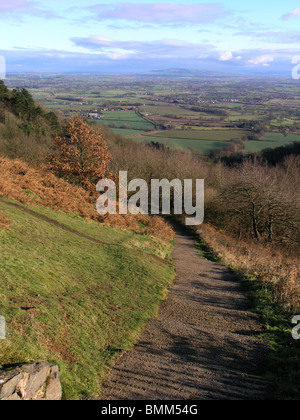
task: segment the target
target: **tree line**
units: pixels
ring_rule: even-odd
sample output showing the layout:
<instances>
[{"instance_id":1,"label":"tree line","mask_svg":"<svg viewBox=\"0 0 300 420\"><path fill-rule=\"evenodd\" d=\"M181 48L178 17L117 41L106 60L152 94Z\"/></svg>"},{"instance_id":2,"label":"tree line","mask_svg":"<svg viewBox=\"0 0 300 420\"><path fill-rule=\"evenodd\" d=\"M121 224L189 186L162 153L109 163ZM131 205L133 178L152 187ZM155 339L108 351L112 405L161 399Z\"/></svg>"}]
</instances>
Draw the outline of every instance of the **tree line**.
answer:
<instances>
[{"instance_id":1,"label":"tree line","mask_svg":"<svg viewBox=\"0 0 300 420\"><path fill-rule=\"evenodd\" d=\"M0 81L0 122L5 123L5 111L11 112L14 115L21 121L20 127L27 135L34 134L41 137L55 131L60 131L60 124L58 118L54 112L49 112L45 110L40 106L36 104L28 90L24 88L17 88L10 90L6 87L3 81Z\"/></svg>"}]
</instances>

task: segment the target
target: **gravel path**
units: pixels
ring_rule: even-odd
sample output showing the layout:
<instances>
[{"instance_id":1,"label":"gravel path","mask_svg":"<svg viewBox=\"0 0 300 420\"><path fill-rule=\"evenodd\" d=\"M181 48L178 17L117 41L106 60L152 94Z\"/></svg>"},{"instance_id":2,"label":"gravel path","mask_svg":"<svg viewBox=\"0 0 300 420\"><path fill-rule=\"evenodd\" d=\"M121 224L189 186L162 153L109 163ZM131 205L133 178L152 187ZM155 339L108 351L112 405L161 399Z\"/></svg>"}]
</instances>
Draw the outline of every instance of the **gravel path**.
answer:
<instances>
[{"instance_id":1,"label":"gravel path","mask_svg":"<svg viewBox=\"0 0 300 420\"><path fill-rule=\"evenodd\" d=\"M101 400L182 400L231 399L254 400L267 398L270 383L258 376L259 371L268 350L267 344L256 338L262 327L258 316L247 311L250 302L235 277L225 268L219 264L201 259L194 244L194 240L178 229L173 257L176 265L176 279L167 300L161 305L159 318L150 320L134 349L123 354L116 364L110 376L104 385Z\"/></svg>"}]
</instances>

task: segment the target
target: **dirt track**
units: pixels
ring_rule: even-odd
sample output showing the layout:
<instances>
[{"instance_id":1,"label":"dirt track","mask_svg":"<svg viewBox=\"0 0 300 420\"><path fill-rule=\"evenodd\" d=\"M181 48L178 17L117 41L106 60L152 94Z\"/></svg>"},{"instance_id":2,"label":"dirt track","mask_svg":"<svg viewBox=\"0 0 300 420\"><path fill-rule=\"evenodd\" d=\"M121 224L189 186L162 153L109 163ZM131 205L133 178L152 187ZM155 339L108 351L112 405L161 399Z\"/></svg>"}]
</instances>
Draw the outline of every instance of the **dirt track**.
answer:
<instances>
[{"instance_id":1,"label":"dirt track","mask_svg":"<svg viewBox=\"0 0 300 420\"><path fill-rule=\"evenodd\" d=\"M270 384L258 376L259 371L267 352L267 344L255 337L262 329L258 316L247 311L249 302L239 283L227 269L216 263L203 260L199 257L193 240L182 231L178 231L174 255L177 276L168 298L162 305L158 319L151 319L134 349L122 355L104 386L101 400L168 400L239 399L250 400L267 398Z\"/></svg>"}]
</instances>

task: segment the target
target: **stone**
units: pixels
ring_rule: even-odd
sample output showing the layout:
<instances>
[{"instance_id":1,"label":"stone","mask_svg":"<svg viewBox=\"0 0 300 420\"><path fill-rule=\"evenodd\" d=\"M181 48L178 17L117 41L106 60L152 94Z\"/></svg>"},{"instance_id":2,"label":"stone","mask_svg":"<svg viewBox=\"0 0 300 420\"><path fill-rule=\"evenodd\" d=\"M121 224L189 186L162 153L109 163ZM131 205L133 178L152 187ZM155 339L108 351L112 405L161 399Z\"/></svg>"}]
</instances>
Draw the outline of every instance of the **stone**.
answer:
<instances>
[{"instance_id":1,"label":"stone","mask_svg":"<svg viewBox=\"0 0 300 420\"><path fill-rule=\"evenodd\" d=\"M61 400L62 398L62 390L61 383L59 377L59 371L57 366L52 366L51 368L50 375L48 381L48 385L46 391L46 400Z\"/></svg>"},{"instance_id":2,"label":"stone","mask_svg":"<svg viewBox=\"0 0 300 420\"><path fill-rule=\"evenodd\" d=\"M45 394L46 388L46 384L44 384L31 398L30 400L45 400Z\"/></svg>"},{"instance_id":3,"label":"stone","mask_svg":"<svg viewBox=\"0 0 300 420\"><path fill-rule=\"evenodd\" d=\"M26 397L26 389L29 378L29 374L25 372L22 373L22 378L18 383L16 387L16 391L24 400Z\"/></svg>"},{"instance_id":4,"label":"stone","mask_svg":"<svg viewBox=\"0 0 300 420\"><path fill-rule=\"evenodd\" d=\"M47 362L41 362L39 363L32 363L13 369L6 371L0 373L0 400L61 400L62 396L62 389L59 376L59 371L58 367Z\"/></svg>"},{"instance_id":5,"label":"stone","mask_svg":"<svg viewBox=\"0 0 300 420\"><path fill-rule=\"evenodd\" d=\"M0 400L6 398L7 398L12 395L15 391L18 383L22 378L22 374L21 374L19 369L13 369L13 370L6 372L2 373L0 376Z\"/></svg>"},{"instance_id":6,"label":"stone","mask_svg":"<svg viewBox=\"0 0 300 420\"><path fill-rule=\"evenodd\" d=\"M29 375L26 386L23 399L27 400L31 400L34 396L46 382L48 377L50 373L50 364L46 362L39 363L35 363L23 366L22 371Z\"/></svg>"},{"instance_id":7,"label":"stone","mask_svg":"<svg viewBox=\"0 0 300 420\"><path fill-rule=\"evenodd\" d=\"M14 394L7 398L5 399L4 397L4 400L13 401L22 400L22 398L16 393L14 393Z\"/></svg>"}]
</instances>

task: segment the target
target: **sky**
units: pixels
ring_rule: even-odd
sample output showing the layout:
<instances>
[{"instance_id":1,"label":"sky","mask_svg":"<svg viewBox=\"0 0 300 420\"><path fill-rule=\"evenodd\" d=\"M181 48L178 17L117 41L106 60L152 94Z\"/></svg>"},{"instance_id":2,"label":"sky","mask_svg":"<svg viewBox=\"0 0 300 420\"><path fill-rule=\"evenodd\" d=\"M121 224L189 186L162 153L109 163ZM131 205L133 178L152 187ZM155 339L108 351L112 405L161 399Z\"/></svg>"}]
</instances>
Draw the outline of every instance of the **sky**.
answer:
<instances>
[{"instance_id":1,"label":"sky","mask_svg":"<svg viewBox=\"0 0 300 420\"><path fill-rule=\"evenodd\" d=\"M0 67L5 59L7 72L34 72L133 73L178 68L238 74L291 74L294 64L300 61L300 0L254 0L247 2L236 0L206 0L202 1L190 0L121 0L115 1L99 0L52 0L51 2L43 0L0 0Z\"/></svg>"}]
</instances>

